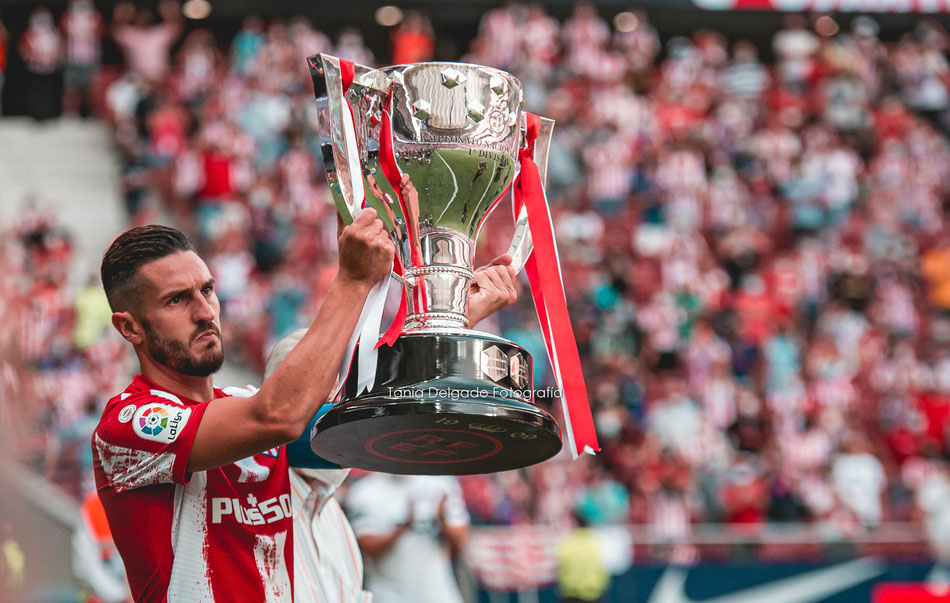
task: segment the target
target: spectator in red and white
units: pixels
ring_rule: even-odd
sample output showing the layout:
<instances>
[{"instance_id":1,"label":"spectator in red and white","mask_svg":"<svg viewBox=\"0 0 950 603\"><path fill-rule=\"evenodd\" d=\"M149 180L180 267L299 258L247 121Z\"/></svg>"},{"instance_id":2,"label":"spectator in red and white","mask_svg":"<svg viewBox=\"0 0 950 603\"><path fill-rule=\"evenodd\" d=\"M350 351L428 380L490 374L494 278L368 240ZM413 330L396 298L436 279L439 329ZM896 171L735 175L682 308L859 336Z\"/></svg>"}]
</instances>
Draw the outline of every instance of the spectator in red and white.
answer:
<instances>
[{"instance_id":1,"label":"spectator in red and white","mask_svg":"<svg viewBox=\"0 0 950 603\"><path fill-rule=\"evenodd\" d=\"M595 5L583 2L576 5L572 16L567 20L563 29L562 42L564 53L563 66L572 75L588 78L592 81L600 83L611 83L620 81L626 73L627 66L623 53L609 46L610 36L610 29L607 24L598 14Z\"/></svg>"},{"instance_id":2,"label":"spectator in red and white","mask_svg":"<svg viewBox=\"0 0 950 603\"><path fill-rule=\"evenodd\" d=\"M360 64L370 66L374 64L374 57L372 53L365 45L362 33L358 29L348 28L340 32L332 52L339 57Z\"/></svg>"},{"instance_id":3,"label":"spectator in red and white","mask_svg":"<svg viewBox=\"0 0 950 603\"><path fill-rule=\"evenodd\" d=\"M314 27L309 18L302 16L292 17L289 23L289 34L295 47L295 52L298 57L308 57L325 52L329 52L332 44L330 38L324 33ZM302 61L302 73L307 79L310 75L306 61Z\"/></svg>"},{"instance_id":4,"label":"spectator in red and white","mask_svg":"<svg viewBox=\"0 0 950 603\"><path fill-rule=\"evenodd\" d=\"M636 10L632 12L636 20L633 26L621 31L614 32L614 44L625 56L629 70L636 80L642 82L642 78L649 73L661 49L660 40L655 28L649 22L645 13L641 10Z\"/></svg>"},{"instance_id":5,"label":"spectator in red and white","mask_svg":"<svg viewBox=\"0 0 950 603\"><path fill-rule=\"evenodd\" d=\"M65 35L66 50L63 77L64 95L63 99L64 113L68 115L88 114L91 110L91 89L99 68L101 57L101 42L105 27L102 19L91 0L72 0L61 18L61 28Z\"/></svg>"},{"instance_id":6,"label":"spectator in red and white","mask_svg":"<svg viewBox=\"0 0 950 603\"><path fill-rule=\"evenodd\" d=\"M542 5L536 3L528 5L523 25L520 33L522 48L521 68L526 73L530 73L535 75L534 79L546 79L555 67L559 58L560 48L560 27L556 19L546 13Z\"/></svg>"},{"instance_id":7,"label":"spectator in red and white","mask_svg":"<svg viewBox=\"0 0 950 603\"><path fill-rule=\"evenodd\" d=\"M485 61L485 63L502 69L512 69L519 59L524 12L523 6L516 3L508 3L503 6L489 11L484 14L480 22L479 29L478 44L480 51L477 56Z\"/></svg>"},{"instance_id":8,"label":"spectator in red and white","mask_svg":"<svg viewBox=\"0 0 950 603\"><path fill-rule=\"evenodd\" d=\"M218 73L223 64L223 60L216 46L216 42L211 32L205 29L197 29L192 31L187 35L177 56L178 70L178 93L183 101L187 104L197 104L217 86Z\"/></svg>"},{"instance_id":9,"label":"spectator in red and white","mask_svg":"<svg viewBox=\"0 0 950 603\"><path fill-rule=\"evenodd\" d=\"M745 526L756 526L764 522L767 510L769 497L768 486L760 468L756 466L756 457L737 460L726 474L720 486L719 497L719 502L724 513L723 519L727 523Z\"/></svg>"},{"instance_id":10,"label":"spectator in red and white","mask_svg":"<svg viewBox=\"0 0 950 603\"><path fill-rule=\"evenodd\" d=\"M157 7L163 22L156 24L154 14L148 8L136 6L129 2L121 2L115 5L112 23L112 35L124 55L127 67L147 82L158 82L168 73L171 47L181 35L183 27L178 0L161 0Z\"/></svg>"},{"instance_id":11,"label":"spectator in red and white","mask_svg":"<svg viewBox=\"0 0 950 603\"><path fill-rule=\"evenodd\" d=\"M819 49L819 40L815 33L807 29L807 21L804 16L794 13L789 13L783 17L784 27L772 37L772 48L777 58L777 71L782 84L798 90L804 90L816 65L815 56Z\"/></svg>"},{"instance_id":12,"label":"spectator in red and white","mask_svg":"<svg viewBox=\"0 0 950 603\"><path fill-rule=\"evenodd\" d=\"M909 107L920 112L929 118L946 133L948 130L946 113L950 104L950 94L947 90L949 65L945 56L948 39L947 33L936 21L928 20L919 23L913 34L905 34L891 56L892 69L904 101Z\"/></svg>"},{"instance_id":13,"label":"spectator in red and white","mask_svg":"<svg viewBox=\"0 0 950 603\"><path fill-rule=\"evenodd\" d=\"M27 73L26 93L31 116L38 121L57 117L61 111L59 86L63 59L63 39L49 10L44 7L33 9L30 15L28 25L18 42L18 51L24 62Z\"/></svg>"}]
</instances>

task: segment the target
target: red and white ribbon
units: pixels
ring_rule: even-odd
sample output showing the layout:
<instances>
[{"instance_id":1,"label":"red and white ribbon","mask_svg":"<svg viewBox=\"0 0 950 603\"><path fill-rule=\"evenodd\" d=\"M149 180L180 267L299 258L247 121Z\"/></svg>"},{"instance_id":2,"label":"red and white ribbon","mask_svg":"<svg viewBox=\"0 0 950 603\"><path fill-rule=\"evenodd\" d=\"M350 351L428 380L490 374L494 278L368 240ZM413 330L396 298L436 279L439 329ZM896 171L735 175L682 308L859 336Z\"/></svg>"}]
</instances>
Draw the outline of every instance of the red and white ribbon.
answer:
<instances>
[{"instance_id":1,"label":"red and white ribbon","mask_svg":"<svg viewBox=\"0 0 950 603\"><path fill-rule=\"evenodd\" d=\"M576 344L568 313L554 229L539 169L534 160L534 146L540 127L540 120L537 115L527 114L526 148L520 152L521 169L515 185L515 216L525 206L534 249L525 263L525 271L528 277L542 332L557 383L561 391L561 401L570 450L574 459L585 453L594 454L599 448Z\"/></svg>"},{"instance_id":2,"label":"red and white ribbon","mask_svg":"<svg viewBox=\"0 0 950 603\"><path fill-rule=\"evenodd\" d=\"M411 251L411 260L414 265L421 265L421 259L418 255L418 247L411 227L409 214L399 186L402 176L402 172L397 164L392 140L391 112L392 104L392 91L390 93L382 113L381 130L379 140L379 158L381 171L395 193L403 216L403 224ZM400 305L392 323L376 344L376 349L383 345L392 345L401 334L405 325L407 313L407 301L404 286L400 298ZM398 252L394 261L394 273L403 276L405 271L400 258Z\"/></svg>"},{"instance_id":3,"label":"red and white ribbon","mask_svg":"<svg viewBox=\"0 0 950 603\"><path fill-rule=\"evenodd\" d=\"M379 338L380 325L391 278L387 275L372 287L364 303L356 326L350 337L338 374L338 382L329 399L335 400L344 386L351 367L355 350L356 354L358 380L357 387L357 395L374 387L378 356L376 343ZM347 160L353 194L353 202L351 209L354 218L358 216L366 202L358 142L352 110L345 94L352 83L355 71L353 62L341 60L341 83L345 101L341 104L343 112L343 135L347 151Z\"/></svg>"}]
</instances>

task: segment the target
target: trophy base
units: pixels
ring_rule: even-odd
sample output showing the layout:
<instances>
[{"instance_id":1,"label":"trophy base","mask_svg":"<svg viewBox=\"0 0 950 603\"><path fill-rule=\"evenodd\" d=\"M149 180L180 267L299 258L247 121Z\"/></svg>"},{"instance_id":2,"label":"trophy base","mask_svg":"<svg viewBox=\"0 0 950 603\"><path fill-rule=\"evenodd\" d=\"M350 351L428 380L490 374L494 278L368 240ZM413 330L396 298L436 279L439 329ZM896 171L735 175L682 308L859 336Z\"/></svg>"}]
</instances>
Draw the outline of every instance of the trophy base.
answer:
<instances>
[{"instance_id":1,"label":"trophy base","mask_svg":"<svg viewBox=\"0 0 950 603\"><path fill-rule=\"evenodd\" d=\"M397 474L458 475L508 471L541 462L555 455L561 448L560 428L548 412L523 399L532 390L515 388L523 374L498 376L499 358L507 362L518 356L513 365L531 370L530 356L519 346L495 336L470 331L464 334L407 334L399 338L393 346L379 349L375 386L369 391L355 397L356 367L347 378L345 401L331 409L318 421L310 446L319 456L346 467Z\"/></svg>"}]
</instances>

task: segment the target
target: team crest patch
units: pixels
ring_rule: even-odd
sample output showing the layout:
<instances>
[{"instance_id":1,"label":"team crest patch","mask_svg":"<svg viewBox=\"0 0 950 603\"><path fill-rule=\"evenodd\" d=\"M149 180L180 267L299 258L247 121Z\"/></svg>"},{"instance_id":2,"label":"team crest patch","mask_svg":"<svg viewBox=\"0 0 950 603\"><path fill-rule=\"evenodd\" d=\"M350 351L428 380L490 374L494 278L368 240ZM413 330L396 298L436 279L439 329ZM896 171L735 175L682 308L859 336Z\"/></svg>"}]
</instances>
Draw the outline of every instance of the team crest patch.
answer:
<instances>
[{"instance_id":1,"label":"team crest patch","mask_svg":"<svg viewBox=\"0 0 950 603\"><path fill-rule=\"evenodd\" d=\"M129 422L132 418L137 408L135 404L129 404L121 410L118 416L118 421L121 423L125 423Z\"/></svg>"},{"instance_id":2,"label":"team crest patch","mask_svg":"<svg viewBox=\"0 0 950 603\"><path fill-rule=\"evenodd\" d=\"M137 408L132 419L132 426L135 433L141 438L162 443L171 443L176 439L186 424L191 413L191 409L156 403L151 403Z\"/></svg>"}]
</instances>

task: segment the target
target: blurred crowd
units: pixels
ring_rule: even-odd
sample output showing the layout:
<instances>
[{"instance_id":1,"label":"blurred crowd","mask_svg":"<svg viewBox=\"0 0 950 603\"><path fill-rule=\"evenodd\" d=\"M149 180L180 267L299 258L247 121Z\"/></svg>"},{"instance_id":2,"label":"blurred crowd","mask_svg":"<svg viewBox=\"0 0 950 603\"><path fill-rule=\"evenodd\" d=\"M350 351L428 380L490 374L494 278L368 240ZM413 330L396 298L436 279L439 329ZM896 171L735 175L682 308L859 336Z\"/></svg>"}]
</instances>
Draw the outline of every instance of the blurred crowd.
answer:
<instances>
[{"instance_id":1,"label":"blurred crowd","mask_svg":"<svg viewBox=\"0 0 950 603\"><path fill-rule=\"evenodd\" d=\"M539 6L514 3L487 12L463 60L509 70L523 81L526 109L557 120L547 181L567 293L603 453L576 463L564 456L521 471L461 478L473 521L484 524L605 525L632 522L650 524L657 541L680 542L697 522L721 522L755 529L767 522L811 521L831 537L854 537L886 521L917 521L938 542L950 543L950 477L946 462L950 438L950 222L945 221L950 183L950 35L925 18L913 30L884 43L874 19L788 16L767 50L705 30L662 41L644 13L630 12L610 23L583 2L561 23ZM305 57L324 51L368 65L431 60L437 42L427 18L410 12L391 32L391 56L374 58L357 30L344 30L333 40L304 18L268 21L251 16L226 44L204 29L184 26L175 2L160 3L158 14L124 3L105 21L86 0L73 0L68 11L83 9L82 26L39 19L61 46L55 60L88 66L72 75L81 83L105 77L96 71L96 48L107 35L122 49L126 66L102 84L97 114L114 125L130 224L169 217L195 238L215 275L230 354L258 373L273 342L313 317L335 273L336 221L319 161L314 99ZM38 345L43 353L26 359L58 383L72 371L104 366L96 359L116 354L112 344L77 346L75 325L60 312L49 337L19 340L20 347ZM16 280L32 311L47 314L62 291L39 270L31 229L19 224L3 250L21 271L0 270L0 278ZM531 351L537 363L537 387L553 384L526 290L519 304L498 314L489 326ZM68 238L52 232L39 254L68 253ZM480 241L480 255L504 251L502 236ZM664 554L684 562L696 553L687 546L671 546ZM67 86L71 104L83 102L83 86ZM87 45L69 45L75 28L85 32ZM76 395L69 408L105 402ZM20 53L54 44L19 41Z\"/></svg>"},{"instance_id":2,"label":"blurred crowd","mask_svg":"<svg viewBox=\"0 0 950 603\"><path fill-rule=\"evenodd\" d=\"M111 312L97 277L77 281L73 243L67 229L55 216L30 203L11 224L5 225L0 236L0 363L0 422L4 435L4 450L76 496L93 490L91 435L110 392L127 382L132 367L125 342L111 333Z\"/></svg>"},{"instance_id":3,"label":"blurred crowd","mask_svg":"<svg viewBox=\"0 0 950 603\"><path fill-rule=\"evenodd\" d=\"M572 507L592 525L631 521L650 524L658 541L687 538L694 522L723 522L753 529L767 521L815 521L828 535L849 538L888 520L920 520L937 541L948 541L947 450L950 406L950 260L945 212L949 171L947 33L925 19L895 42L883 43L875 20L857 16L845 30L826 15L810 20L791 14L772 40L772 62L760 60L756 46L703 30L661 43L644 14L629 13L612 28L588 5L580 4L562 25L535 7L512 6L488 13L467 60L507 68L525 80L527 108L558 120L549 183L569 299L603 450L595 463L543 465L520 474L467 479L476 513L489 522L541 521L568 526ZM674 546L668 554L687 560L693 552ZM509 336L522 335L513 321Z\"/></svg>"}]
</instances>

